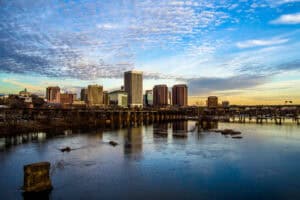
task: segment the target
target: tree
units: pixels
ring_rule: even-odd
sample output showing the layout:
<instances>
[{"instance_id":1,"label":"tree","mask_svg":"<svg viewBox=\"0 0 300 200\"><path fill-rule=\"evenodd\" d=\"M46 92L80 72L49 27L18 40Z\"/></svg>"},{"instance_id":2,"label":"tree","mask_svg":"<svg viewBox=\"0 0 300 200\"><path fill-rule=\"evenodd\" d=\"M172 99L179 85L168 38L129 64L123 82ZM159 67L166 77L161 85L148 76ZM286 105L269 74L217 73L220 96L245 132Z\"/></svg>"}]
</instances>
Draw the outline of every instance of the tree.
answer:
<instances>
[{"instance_id":1,"label":"tree","mask_svg":"<svg viewBox=\"0 0 300 200\"><path fill-rule=\"evenodd\" d=\"M34 95L31 95L33 106L38 108L42 107L45 103L44 99L39 97L38 96L33 94Z\"/></svg>"}]
</instances>

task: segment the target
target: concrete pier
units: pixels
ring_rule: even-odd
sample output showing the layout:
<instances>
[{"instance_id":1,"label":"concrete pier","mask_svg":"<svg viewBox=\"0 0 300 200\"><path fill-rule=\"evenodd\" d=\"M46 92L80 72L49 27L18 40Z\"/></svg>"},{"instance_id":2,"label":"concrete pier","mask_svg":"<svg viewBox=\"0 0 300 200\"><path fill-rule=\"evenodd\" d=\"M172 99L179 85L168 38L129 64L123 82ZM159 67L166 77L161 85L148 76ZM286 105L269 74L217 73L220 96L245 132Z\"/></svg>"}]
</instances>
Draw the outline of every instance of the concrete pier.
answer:
<instances>
[{"instance_id":1,"label":"concrete pier","mask_svg":"<svg viewBox=\"0 0 300 200\"><path fill-rule=\"evenodd\" d=\"M50 163L48 162L39 162L41 163L37 163L26 165L24 167L24 184L22 189L26 192L39 192L48 191L52 189L52 186L50 177L49 173L50 169Z\"/></svg>"}]
</instances>

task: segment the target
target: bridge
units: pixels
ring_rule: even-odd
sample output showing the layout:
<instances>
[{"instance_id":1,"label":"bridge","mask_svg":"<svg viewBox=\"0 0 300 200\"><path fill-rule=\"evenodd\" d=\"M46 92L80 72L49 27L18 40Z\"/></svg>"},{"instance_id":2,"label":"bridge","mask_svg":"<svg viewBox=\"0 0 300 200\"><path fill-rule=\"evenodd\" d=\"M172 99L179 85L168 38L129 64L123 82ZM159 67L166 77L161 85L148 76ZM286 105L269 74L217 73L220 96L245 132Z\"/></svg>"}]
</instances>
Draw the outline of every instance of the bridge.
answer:
<instances>
[{"instance_id":1,"label":"bridge","mask_svg":"<svg viewBox=\"0 0 300 200\"><path fill-rule=\"evenodd\" d=\"M238 106L234 107L226 108L206 109L202 109L196 117L192 117L199 121L200 126L210 128L210 127L214 128L214 122L218 121L236 123L251 123L251 122L259 124L268 123L274 123L280 125L286 122L294 123L300 126L300 106Z\"/></svg>"},{"instance_id":2,"label":"bridge","mask_svg":"<svg viewBox=\"0 0 300 200\"><path fill-rule=\"evenodd\" d=\"M184 120L188 119L197 120L199 125L205 127L214 127L214 123L219 121L226 122L242 123L253 122L261 124L271 122L280 125L288 121L300 125L300 105L297 106L232 106L228 108L214 108L210 109L203 107L168 108L157 108L134 110L129 109L89 108L26 108L20 109L4 108L0 108L0 128L12 128L16 129L18 127L22 128L26 127L33 130L52 126L69 126L74 127L86 125L91 126L117 128L127 126L133 126L142 124L146 124L154 122L160 122L176 120Z\"/></svg>"},{"instance_id":3,"label":"bridge","mask_svg":"<svg viewBox=\"0 0 300 200\"><path fill-rule=\"evenodd\" d=\"M0 126L8 128L23 127L29 127L29 129L38 129L42 126L46 127L49 126L68 126L72 127L83 126L88 126L116 128L127 126L133 126L142 124L146 124L154 122L159 122L175 120L181 120L185 119L185 115L184 110L178 109L174 109L141 110L117 109L119 110L105 109L62 109L44 108L36 109L32 108L14 109L4 108L6 109L0 109Z\"/></svg>"}]
</instances>

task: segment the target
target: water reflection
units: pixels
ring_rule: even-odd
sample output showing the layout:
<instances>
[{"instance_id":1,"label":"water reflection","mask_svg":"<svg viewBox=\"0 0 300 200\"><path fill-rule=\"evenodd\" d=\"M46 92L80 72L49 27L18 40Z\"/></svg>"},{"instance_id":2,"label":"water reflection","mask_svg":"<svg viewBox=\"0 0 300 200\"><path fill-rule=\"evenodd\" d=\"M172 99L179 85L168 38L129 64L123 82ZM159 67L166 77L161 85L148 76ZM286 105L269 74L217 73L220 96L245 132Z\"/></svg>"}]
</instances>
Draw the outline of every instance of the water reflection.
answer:
<instances>
[{"instance_id":1,"label":"water reflection","mask_svg":"<svg viewBox=\"0 0 300 200\"><path fill-rule=\"evenodd\" d=\"M168 135L168 123L154 123L153 126L153 134L156 136L160 136L167 137Z\"/></svg>"},{"instance_id":2,"label":"water reflection","mask_svg":"<svg viewBox=\"0 0 300 200\"><path fill-rule=\"evenodd\" d=\"M24 200L40 199L46 200L51 199L51 191L46 191L48 192L32 193L23 193L22 195Z\"/></svg>"},{"instance_id":3,"label":"water reflection","mask_svg":"<svg viewBox=\"0 0 300 200\"><path fill-rule=\"evenodd\" d=\"M30 142L44 142L47 138L47 134L43 132L38 132L40 133L34 133L17 135L13 136L7 136L3 138L0 139L0 149L9 148L9 147L21 144L24 144Z\"/></svg>"},{"instance_id":4,"label":"water reflection","mask_svg":"<svg viewBox=\"0 0 300 200\"><path fill-rule=\"evenodd\" d=\"M103 129L92 129L76 130L76 131L69 129L65 130L53 130L49 132L28 133L24 134L15 135L11 136L7 136L0 138L0 150L3 149L22 144L24 144L32 142L45 142L47 139L65 137L76 136L76 134L80 134L89 133L86 135L90 135L90 136L93 141L96 137L96 139L101 140L103 139Z\"/></svg>"},{"instance_id":5,"label":"water reflection","mask_svg":"<svg viewBox=\"0 0 300 200\"><path fill-rule=\"evenodd\" d=\"M172 125L173 131L173 136L178 137L187 137L188 131L188 122L186 121L175 121L177 122L173 122L173 127Z\"/></svg>"},{"instance_id":6,"label":"water reflection","mask_svg":"<svg viewBox=\"0 0 300 200\"><path fill-rule=\"evenodd\" d=\"M218 121L202 121L202 123L201 121L199 125L198 123L198 129L201 130L207 131L208 130L214 129L218 129Z\"/></svg>"},{"instance_id":7,"label":"water reflection","mask_svg":"<svg viewBox=\"0 0 300 200\"><path fill-rule=\"evenodd\" d=\"M64 134L65 136L72 135L73 131L72 133L72 130L67 129L69 130L64 130Z\"/></svg>"},{"instance_id":8,"label":"water reflection","mask_svg":"<svg viewBox=\"0 0 300 200\"><path fill-rule=\"evenodd\" d=\"M14 147L6 151L0 151L0 189L1 199L20 199L24 197L18 189L23 183L23 165L34 162L49 161L52 167L51 176L54 188L49 196L43 196L38 199L125 199L144 199L145 195L149 199L215 199L299 199L300 177L299 173L300 161L299 157L300 153L299 147L300 143L299 126L287 126L219 123L219 128L243 131L244 140L231 140L220 135L209 131L204 131L200 135L193 131L195 122L178 121L173 123L155 124L148 126L126 128L109 131L83 129L79 131L68 131L67 136L63 130L56 136L39 133L23 135L0 139L0 149L10 145ZM56 148L69 146L75 150L64 154ZM108 144L109 139L115 141L120 144L114 147ZM171 136L177 134L189 137L182 139ZM35 199L33 198L25 195L24 199ZM14 146L12 145L26 143L26 145ZM171 133L166 138L167 132ZM235 189L238 183L239 189Z\"/></svg>"},{"instance_id":9,"label":"water reflection","mask_svg":"<svg viewBox=\"0 0 300 200\"><path fill-rule=\"evenodd\" d=\"M139 154L142 152L143 142L142 126L137 126L139 127L131 127L127 128L127 130L124 134L124 153L128 155Z\"/></svg>"}]
</instances>

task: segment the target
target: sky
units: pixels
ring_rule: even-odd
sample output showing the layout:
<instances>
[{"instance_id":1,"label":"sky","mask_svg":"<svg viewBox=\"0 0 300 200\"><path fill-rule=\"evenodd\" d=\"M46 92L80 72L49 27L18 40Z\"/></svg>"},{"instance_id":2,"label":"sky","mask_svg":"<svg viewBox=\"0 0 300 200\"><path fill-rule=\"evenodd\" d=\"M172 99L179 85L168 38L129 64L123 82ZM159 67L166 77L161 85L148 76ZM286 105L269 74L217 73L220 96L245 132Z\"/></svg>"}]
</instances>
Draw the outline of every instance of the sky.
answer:
<instances>
[{"instance_id":1,"label":"sky","mask_svg":"<svg viewBox=\"0 0 300 200\"><path fill-rule=\"evenodd\" d=\"M166 84L171 88L174 84L187 83L189 90L189 105L204 105L207 96L213 95L218 96L220 100L227 100L234 104L246 105L265 104L284 104L287 100L300 105L300 0L153 0L11 0L0 0L0 93L7 94L16 93L25 88L34 93L44 94L47 86L60 86L64 92L76 92L90 84L99 84L109 91L120 87L123 83L123 72L130 70L141 70L144 74L144 90L151 89L157 84Z\"/></svg>"}]
</instances>

